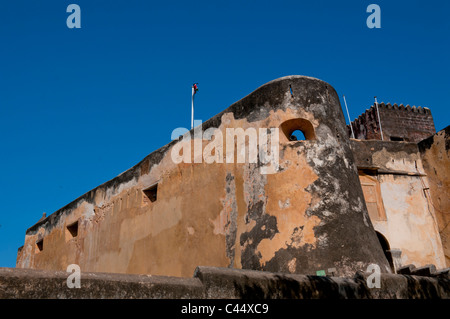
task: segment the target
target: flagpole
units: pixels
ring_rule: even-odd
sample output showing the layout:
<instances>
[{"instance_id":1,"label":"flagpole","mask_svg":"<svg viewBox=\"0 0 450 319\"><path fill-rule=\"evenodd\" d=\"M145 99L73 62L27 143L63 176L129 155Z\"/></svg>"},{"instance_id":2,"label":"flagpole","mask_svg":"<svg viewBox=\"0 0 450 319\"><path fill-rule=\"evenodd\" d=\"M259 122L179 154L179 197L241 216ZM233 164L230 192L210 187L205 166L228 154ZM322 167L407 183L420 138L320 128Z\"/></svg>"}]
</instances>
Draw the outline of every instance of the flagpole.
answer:
<instances>
[{"instance_id":1,"label":"flagpole","mask_svg":"<svg viewBox=\"0 0 450 319\"><path fill-rule=\"evenodd\" d=\"M352 134L352 137L355 138L354 132L352 126L352 124L348 109L347 104L345 97L345 95L343 95L343 97L347 113L349 121Z\"/></svg>"},{"instance_id":2,"label":"flagpole","mask_svg":"<svg viewBox=\"0 0 450 319\"><path fill-rule=\"evenodd\" d=\"M381 120L379 112L378 104L376 95L375 97L375 102L378 118L380 128L381 138L382 142L384 140L383 135L382 129Z\"/></svg>"},{"instance_id":3,"label":"flagpole","mask_svg":"<svg viewBox=\"0 0 450 319\"><path fill-rule=\"evenodd\" d=\"M191 106L191 129L195 128L194 127L194 87L192 87L192 91Z\"/></svg>"}]
</instances>

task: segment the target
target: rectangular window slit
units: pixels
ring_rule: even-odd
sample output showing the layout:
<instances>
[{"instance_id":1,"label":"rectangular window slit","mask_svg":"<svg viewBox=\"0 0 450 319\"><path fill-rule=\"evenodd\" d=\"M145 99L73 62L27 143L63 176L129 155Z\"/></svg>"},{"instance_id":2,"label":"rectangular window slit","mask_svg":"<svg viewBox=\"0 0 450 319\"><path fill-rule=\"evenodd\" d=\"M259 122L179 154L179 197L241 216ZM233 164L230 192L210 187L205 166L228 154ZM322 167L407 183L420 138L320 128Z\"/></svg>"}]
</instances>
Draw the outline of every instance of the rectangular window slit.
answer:
<instances>
[{"instance_id":1,"label":"rectangular window slit","mask_svg":"<svg viewBox=\"0 0 450 319\"><path fill-rule=\"evenodd\" d=\"M37 250L35 251L39 252L43 250L43 239L39 239L41 240L36 241L36 246Z\"/></svg>"},{"instance_id":2,"label":"rectangular window slit","mask_svg":"<svg viewBox=\"0 0 450 319\"><path fill-rule=\"evenodd\" d=\"M78 233L78 221L75 222L67 226L67 232L69 236L69 240L70 239L77 237Z\"/></svg>"},{"instance_id":3,"label":"rectangular window slit","mask_svg":"<svg viewBox=\"0 0 450 319\"><path fill-rule=\"evenodd\" d=\"M151 186L148 188L143 190L144 195L145 193L146 198L143 199L147 201L150 200L151 202L155 202L157 199L157 192L158 184L154 184L156 185Z\"/></svg>"}]
</instances>

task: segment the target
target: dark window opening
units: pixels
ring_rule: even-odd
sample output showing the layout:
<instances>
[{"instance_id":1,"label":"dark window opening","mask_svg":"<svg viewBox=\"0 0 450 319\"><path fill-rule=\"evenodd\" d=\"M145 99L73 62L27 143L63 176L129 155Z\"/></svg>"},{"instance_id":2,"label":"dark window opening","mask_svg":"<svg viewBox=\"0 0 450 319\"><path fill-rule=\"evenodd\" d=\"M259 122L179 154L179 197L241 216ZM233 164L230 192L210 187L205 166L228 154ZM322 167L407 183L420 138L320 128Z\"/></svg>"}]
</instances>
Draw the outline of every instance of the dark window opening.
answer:
<instances>
[{"instance_id":1,"label":"dark window opening","mask_svg":"<svg viewBox=\"0 0 450 319\"><path fill-rule=\"evenodd\" d=\"M67 226L67 231L71 238L73 238L77 237L78 233L78 221L76 221L76 222L72 224Z\"/></svg>"},{"instance_id":2,"label":"dark window opening","mask_svg":"<svg viewBox=\"0 0 450 319\"><path fill-rule=\"evenodd\" d=\"M390 139L390 141L405 141L405 139L404 138L391 136Z\"/></svg>"},{"instance_id":3,"label":"dark window opening","mask_svg":"<svg viewBox=\"0 0 450 319\"><path fill-rule=\"evenodd\" d=\"M394 274L395 272L395 270L392 256L390 250L390 246L387 240L381 233L377 232L376 231L377 236L382 248L385 255Z\"/></svg>"},{"instance_id":4,"label":"dark window opening","mask_svg":"<svg viewBox=\"0 0 450 319\"><path fill-rule=\"evenodd\" d=\"M36 244L37 252L39 252L43 250L43 239L41 239L37 241Z\"/></svg>"},{"instance_id":5,"label":"dark window opening","mask_svg":"<svg viewBox=\"0 0 450 319\"><path fill-rule=\"evenodd\" d=\"M157 190L158 184L156 184L144 190L143 191L147 199L151 201L151 202L155 202L157 199ZM145 201L145 198L144 199Z\"/></svg>"}]
</instances>

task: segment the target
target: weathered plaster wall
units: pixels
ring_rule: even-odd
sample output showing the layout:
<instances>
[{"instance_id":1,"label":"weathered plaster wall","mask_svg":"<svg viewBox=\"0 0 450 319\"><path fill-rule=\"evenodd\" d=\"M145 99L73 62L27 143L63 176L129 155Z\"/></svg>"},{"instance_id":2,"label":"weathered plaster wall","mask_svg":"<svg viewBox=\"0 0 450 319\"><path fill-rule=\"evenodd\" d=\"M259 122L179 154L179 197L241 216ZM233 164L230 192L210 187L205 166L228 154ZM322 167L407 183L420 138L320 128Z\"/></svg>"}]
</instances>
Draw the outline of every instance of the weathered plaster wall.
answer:
<instances>
[{"instance_id":1,"label":"weathered plaster wall","mask_svg":"<svg viewBox=\"0 0 450 319\"><path fill-rule=\"evenodd\" d=\"M373 218L373 213L371 218L376 230L388 240L391 249L402 249L401 261L402 265L413 264L418 267L433 263L437 268L445 268L445 260L437 223L437 217L432 204L426 193L428 186L428 179L424 172L420 155L417 144L400 142L364 141L352 140L352 146L357 164L360 169L360 179L362 184L369 184L371 180L375 180L379 185L380 196L382 201L379 205L384 210L385 218ZM366 199L371 195L366 193Z\"/></svg>"},{"instance_id":2,"label":"weathered plaster wall","mask_svg":"<svg viewBox=\"0 0 450 319\"><path fill-rule=\"evenodd\" d=\"M379 230L381 233L386 234L392 248L400 248L402 251L401 261L403 265L413 264L419 267L429 264L433 264L440 268L445 268L445 262L443 254L442 245L436 225L436 217L431 207L429 202L425 197L423 192L424 186L420 176L415 177L391 175L381 175L380 180L382 197L386 208L387 222L381 222L375 223L375 229Z\"/></svg>"},{"instance_id":3,"label":"weathered plaster wall","mask_svg":"<svg viewBox=\"0 0 450 319\"><path fill-rule=\"evenodd\" d=\"M432 205L436 213L437 221L445 255L447 267L450 267L450 178L450 158L449 154L450 146L450 125L434 135L419 143L419 148L422 158L424 171L426 172L428 179L429 190L426 191L427 196L431 196Z\"/></svg>"},{"instance_id":4,"label":"weathered plaster wall","mask_svg":"<svg viewBox=\"0 0 450 319\"><path fill-rule=\"evenodd\" d=\"M291 76L269 82L202 125L203 131L215 126L225 138L227 128L279 128L292 119L301 119L298 126L307 133L309 140L292 142L280 129L279 165L274 174L261 174L261 163L174 163L171 156L173 150L187 144L182 140L173 142L151 154L140 163L123 174L91 191L27 230L24 247L18 253L17 267L62 270L69 264L75 263L81 266L82 271L186 276L190 276L197 265L229 267L294 273L313 274L318 270L336 269L337 275L347 275L366 268L369 263L378 263L384 272L390 271L367 213L360 184L346 132L345 122L336 91L325 82L307 77ZM153 203L144 197L143 190L158 182L157 200ZM67 239L66 227L75 221L79 224L78 237ZM214 149L219 160L232 151L226 147L221 151ZM207 150L208 141L192 140L191 147L200 142L203 151ZM38 251L35 246L38 239L43 237L43 251Z\"/></svg>"}]
</instances>

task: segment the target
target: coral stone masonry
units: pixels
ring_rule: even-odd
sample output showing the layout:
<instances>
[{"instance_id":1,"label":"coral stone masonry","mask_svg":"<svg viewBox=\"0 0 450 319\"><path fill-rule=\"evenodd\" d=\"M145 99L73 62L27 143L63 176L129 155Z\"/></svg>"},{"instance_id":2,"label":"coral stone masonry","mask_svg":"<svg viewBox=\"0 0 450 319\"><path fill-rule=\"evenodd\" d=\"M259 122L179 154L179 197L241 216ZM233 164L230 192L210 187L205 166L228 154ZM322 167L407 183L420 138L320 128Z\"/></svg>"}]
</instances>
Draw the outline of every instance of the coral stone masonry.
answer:
<instances>
[{"instance_id":1,"label":"coral stone masonry","mask_svg":"<svg viewBox=\"0 0 450 319\"><path fill-rule=\"evenodd\" d=\"M221 139L227 137L227 129L257 130L270 129L279 133L277 161L270 173L264 174L261 168L264 164L259 153L255 162L203 161L186 161L174 162L171 155L183 143L211 151L208 141L189 132L190 139L180 138L153 152L126 172L86 193L29 228L26 233L24 246L18 250L17 267L64 272L69 264L78 264L82 272L169 276L190 278L198 266L217 267L299 275L328 275L350 277L374 264L386 275L398 273L399 269L411 264L418 268L432 264L438 269L448 268L449 232L446 220L450 205L443 194L448 194L448 130L436 133L430 109L379 103L383 137L382 141L377 112L373 106L352 123L356 139L350 138L337 92L326 82L306 76L288 76L268 82L201 125L202 132L214 127ZM231 150L237 159L240 154L233 138L231 144L227 141L215 156L224 159ZM249 149L250 139L243 139L245 153ZM304 140L293 136L295 132L303 132Z\"/></svg>"}]
</instances>

